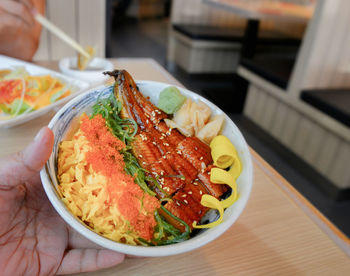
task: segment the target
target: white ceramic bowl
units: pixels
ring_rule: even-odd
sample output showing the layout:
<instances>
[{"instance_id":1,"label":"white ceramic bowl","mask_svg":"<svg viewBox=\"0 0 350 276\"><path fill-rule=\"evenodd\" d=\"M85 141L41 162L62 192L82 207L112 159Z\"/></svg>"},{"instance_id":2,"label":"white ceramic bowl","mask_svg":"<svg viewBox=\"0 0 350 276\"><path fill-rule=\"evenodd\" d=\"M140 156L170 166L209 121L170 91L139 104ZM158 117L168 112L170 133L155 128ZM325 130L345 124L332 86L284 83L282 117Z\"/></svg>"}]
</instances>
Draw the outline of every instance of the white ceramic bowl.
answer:
<instances>
[{"instance_id":1,"label":"white ceramic bowl","mask_svg":"<svg viewBox=\"0 0 350 276\"><path fill-rule=\"evenodd\" d=\"M110 71L114 69L113 64L109 61L105 59L96 57L91 60L88 66L85 70L81 70L77 69L77 57L68 57L60 60L59 65L60 71L64 74L76 78L88 82L92 86L100 85L106 81L110 77L102 74L105 71Z\"/></svg>"},{"instance_id":2,"label":"white ceramic bowl","mask_svg":"<svg viewBox=\"0 0 350 276\"><path fill-rule=\"evenodd\" d=\"M70 127L83 112L89 113L98 96L107 97L112 93L112 87L99 87L91 90L75 98L65 105L54 117L48 126L53 130L55 137L53 152L45 166L40 173L43 186L49 199L54 207L66 222L78 232L90 240L106 248L123 253L139 256L161 256L172 255L187 252L200 247L212 241L225 232L237 219L243 210L248 200L252 187L253 168L250 153L247 144L239 130L226 114L225 117L226 121L222 133L230 139L236 147L242 163L243 170L237 181L239 197L237 201L231 206L225 210L223 222L219 225L213 228L201 231L195 236L186 241L176 244L161 246L148 247L127 245L110 240L92 231L83 224L79 219L72 215L60 198L57 192L57 170L56 163L59 144L69 131ZM161 90L170 85L169 84L147 81L138 81L137 84L144 95L149 96L152 103L157 103L158 96ZM214 114L224 113L219 108L207 100L198 95L183 88L178 87L182 94L195 100L202 100L211 108Z\"/></svg>"}]
</instances>

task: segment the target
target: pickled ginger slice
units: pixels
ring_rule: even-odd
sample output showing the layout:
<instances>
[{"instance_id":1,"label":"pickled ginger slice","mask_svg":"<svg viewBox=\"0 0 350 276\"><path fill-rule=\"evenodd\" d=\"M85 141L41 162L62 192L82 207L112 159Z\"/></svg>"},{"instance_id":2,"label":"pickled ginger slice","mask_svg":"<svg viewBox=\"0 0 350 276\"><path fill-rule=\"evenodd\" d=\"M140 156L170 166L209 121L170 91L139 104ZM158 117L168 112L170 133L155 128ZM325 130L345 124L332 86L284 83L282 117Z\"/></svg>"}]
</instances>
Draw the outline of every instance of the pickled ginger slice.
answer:
<instances>
[{"instance_id":1,"label":"pickled ginger slice","mask_svg":"<svg viewBox=\"0 0 350 276\"><path fill-rule=\"evenodd\" d=\"M224 121L224 116L222 113L211 118L209 122L195 135L204 142L208 144L212 141L214 137L218 135L223 125Z\"/></svg>"}]
</instances>

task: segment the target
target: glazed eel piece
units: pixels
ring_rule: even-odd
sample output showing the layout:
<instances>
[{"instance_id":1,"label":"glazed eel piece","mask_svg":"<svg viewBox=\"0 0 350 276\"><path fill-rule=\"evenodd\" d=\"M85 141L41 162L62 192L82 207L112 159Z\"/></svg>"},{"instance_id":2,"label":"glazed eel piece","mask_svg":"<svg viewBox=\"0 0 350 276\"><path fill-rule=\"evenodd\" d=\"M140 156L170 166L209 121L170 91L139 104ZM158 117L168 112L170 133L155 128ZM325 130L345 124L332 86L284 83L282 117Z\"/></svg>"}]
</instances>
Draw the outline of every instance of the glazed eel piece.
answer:
<instances>
[{"instance_id":1,"label":"glazed eel piece","mask_svg":"<svg viewBox=\"0 0 350 276\"><path fill-rule=\"evenodd\" d=\"M214 184L210 182L210 172L213 162L209 146L204 143L195 137L186 137L176 130L168 127L163 120L169 116L152 104L139 90L135 82L128 72L124 70L116 70L107 73L115 78L114 91L115 97L124 105L120 116L135 120L138 125L138 131L132 144L133 153L142 167L155 178L159 185L148 184L154 188L158 198L172 198L163 206L170 212L184 221L192 228L192 223L200 221L208 209L200 204L201 198L203 194L209 194L219 198L227 189L226 185ZM169 222L182 231L184 230L184 226L171 218L164 212L160 212Z\"/></svg>"}]
</instances>

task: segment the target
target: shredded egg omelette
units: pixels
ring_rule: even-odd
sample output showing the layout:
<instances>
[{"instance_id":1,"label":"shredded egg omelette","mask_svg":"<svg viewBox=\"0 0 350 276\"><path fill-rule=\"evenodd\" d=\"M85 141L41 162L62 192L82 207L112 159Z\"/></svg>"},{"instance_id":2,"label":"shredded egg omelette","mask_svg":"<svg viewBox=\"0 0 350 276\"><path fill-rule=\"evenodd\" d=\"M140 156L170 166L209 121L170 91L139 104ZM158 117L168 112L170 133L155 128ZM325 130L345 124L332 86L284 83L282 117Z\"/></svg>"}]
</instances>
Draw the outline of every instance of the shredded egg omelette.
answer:
<instances>
[{"instance_id":1,"label":"shredded egg omelette","mask_svg":"<svg viewBox=\"0 0 350 276\"><path fill-rule=\"evenodd\" d=\"M138 244L138 238L150 240L153 234L153 229L156 224L154 217L154 210L160 206L156 199L147 197L133 181L133 177L125 174L122 161L115 157L111 158L112 154L119 154L120 147L116 151L116 144L115 138L106 128L104 119L100 115L90 120L85 114L80 127L71 140L62 142L59 147L58 168L59 191L63 201L71 212L95 232L115 241L134 245ZM117 176L113 178L107 172ZM114 166L115 160L119 161Z\"/></svg>"}]
</instances>

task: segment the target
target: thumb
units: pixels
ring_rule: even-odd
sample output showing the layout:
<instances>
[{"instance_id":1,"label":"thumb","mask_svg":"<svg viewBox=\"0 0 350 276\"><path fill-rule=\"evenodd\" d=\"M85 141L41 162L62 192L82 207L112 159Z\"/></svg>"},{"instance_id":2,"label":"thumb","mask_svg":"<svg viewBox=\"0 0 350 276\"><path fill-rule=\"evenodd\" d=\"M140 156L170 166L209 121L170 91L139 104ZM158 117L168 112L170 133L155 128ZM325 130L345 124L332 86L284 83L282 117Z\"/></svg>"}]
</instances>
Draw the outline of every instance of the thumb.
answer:
<instances>
[{"instance_id":1,"label":"thumb","mask_svg":"<svg viewBox=\"0 0 350 276\"><path fill-rule=\"evenodd\" d=\"M51 130L47 127L43 127L38 133L31 144L22 151L10 156L0 159L0 184L2 187L6 187L10 188L18 185L26 183L30 181L35 177L37 177L39 172L48 159L51 154L54 141L54 136Z\"/></svg>"}]
</instances>

